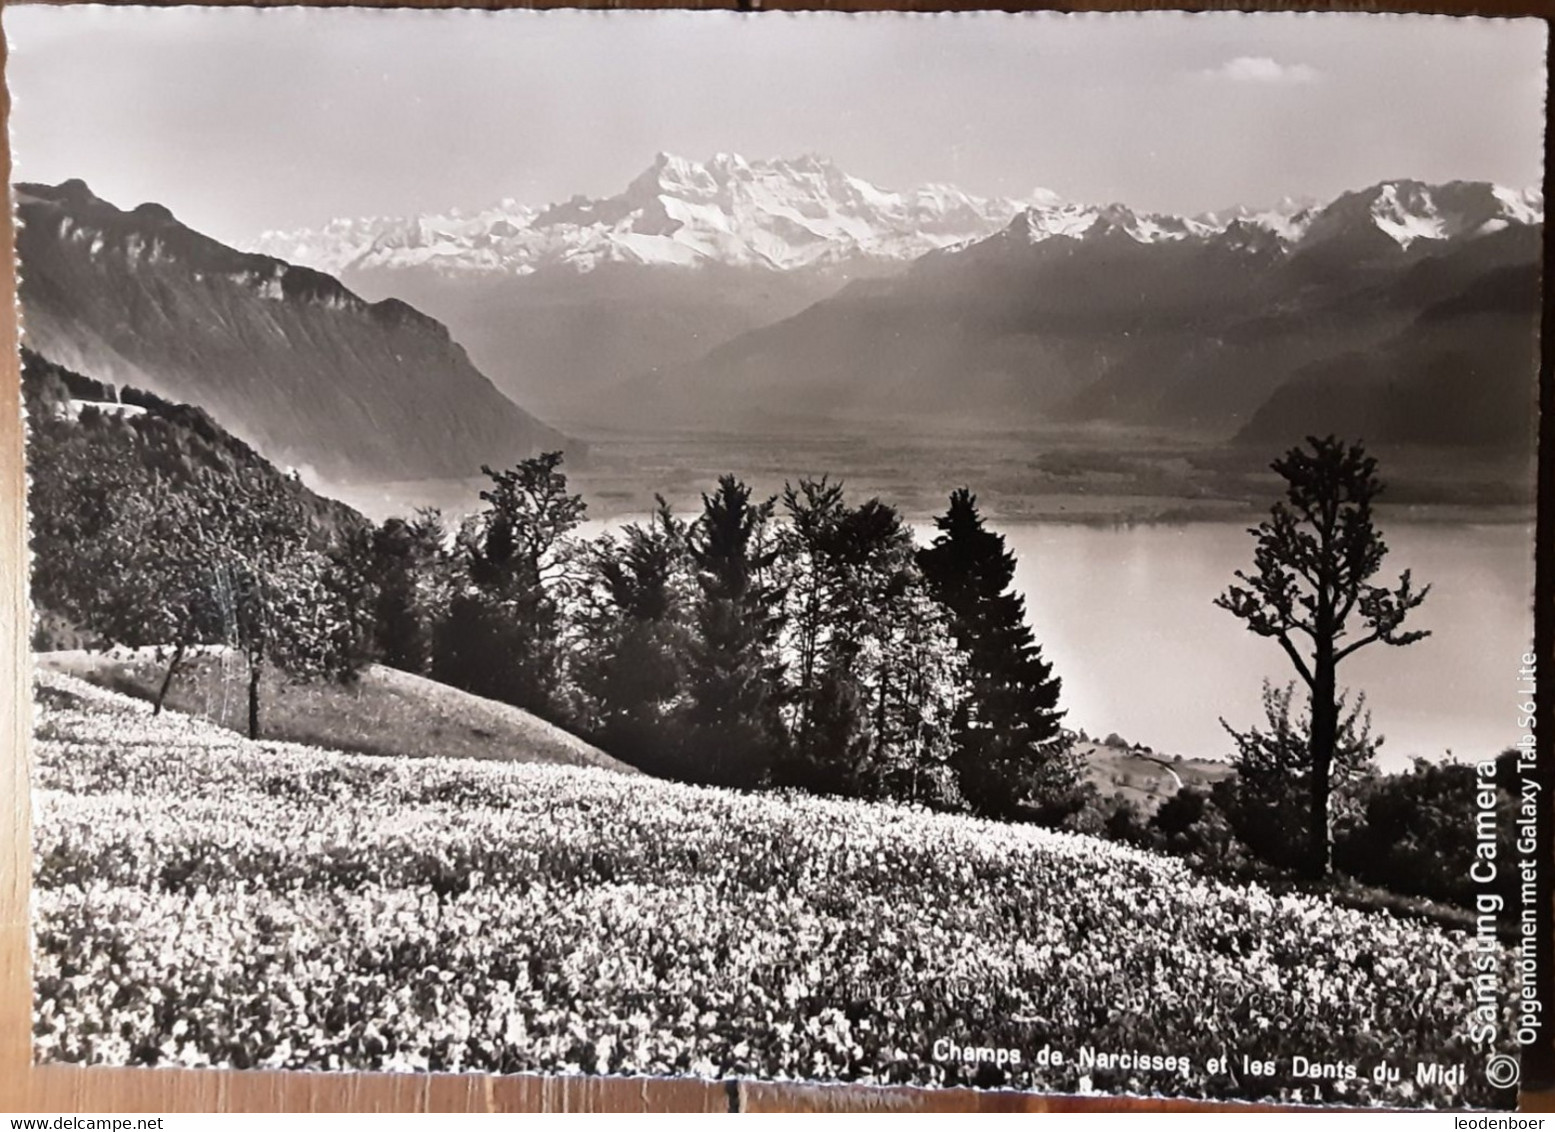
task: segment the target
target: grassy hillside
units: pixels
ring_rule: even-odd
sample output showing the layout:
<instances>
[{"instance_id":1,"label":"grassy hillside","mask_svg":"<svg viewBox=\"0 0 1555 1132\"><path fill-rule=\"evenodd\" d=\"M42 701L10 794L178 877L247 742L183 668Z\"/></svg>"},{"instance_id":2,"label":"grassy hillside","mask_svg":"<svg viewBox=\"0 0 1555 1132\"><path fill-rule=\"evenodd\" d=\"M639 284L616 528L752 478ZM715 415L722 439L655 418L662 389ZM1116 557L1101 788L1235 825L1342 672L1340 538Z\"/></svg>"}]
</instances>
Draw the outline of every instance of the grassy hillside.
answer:
<instances>
[{"instance_id":1,"label":"grassy hillside","mask_svg":"<svg viewBox=\"0 0 1555 1132\"><path fill-rule=\"evenodd\" d=\"M45 1060L310 1069L608 1073L980 1086L1444 1106L1504 1103L1477 1073L1461 1086L1413 1081L1415 1060L1484 1063L1465 1037L1473 1002L1471 937L1311 898L1207 881L1176 861L1088 838L886 805L717 790L549 764L366 758L282 743L256 743L188 715L151 716L145 703L45 670L39 678L36 760L36 1051ZM1292 1068L1297 1056L1356 1065L1354 1079L1305 1078ZM966 1063L947 1046L1020 1051L1020 1063ZM1161 1055L1158 1063L1082 1064L1087 1049L1111 1056ZM1269 1077L1244 1074L1240 1054L1278 1061ZM1381 1063L1405 1067L1401 1084L1376 1084L1371 1071ZM1037 1061L1044 1046L1063 1053L1063 1064Z\"/></svg>"},{"instance_id":2,"label":"grassy hillside","mask_svg":"<svg viewBox=\"0 0 1555 1132\"><path fill-rule=\"evenodd\" d=\"M421 677L376 665L365 670L355 684L293 684L270 672L263 685L265 737L361 754L552 762L637 772L573 735L522 710L475 696ZM1232 772L1227 764L1204 760L1181 760L1093 742L1078 747L1087 775L1105 797L1117 792L1150 812L1182 785L1207 786ZM166 701L169 709L206 718L241 733L246 729L246 677L235 663L216 650L184 664ZM139 699L153 700L165 672L165 664L150 650L118 649L109 654L76 650L38 654L39 667L75 676Z\"/></svg>"},{"instance_id":3,"label":"grassy hillside","mask_svg":"<svg viewBox=\"0 0 1555 1132\"><path fill-rule=\"evenodd\" d=\"M1088 778L1105 797L1116 793L1151 812L1183 786L1207 788L1217 781L1231 776L1235 772L1228 763L1202 759L1182 759L1094 742L1083 742L1076 745Z\"/></svg>"},{"instance_id":4,"label":"grassy hillside","mask_svg":"<svg viewBox=\"0 0 1555 1132\"><path fill-rule=\"evenodd\" d=\"M573 735L518 708L484 699L415 675L372 664L350 686L327 682L294 685L270 673L263 686L263 737L363 754L551 763L597 767L636 775L633 769ZM236 731L246 731L246 677L238 662L217 650L185 663L167 698L167 708L206 719ZM111 654L71 650L38 655L37 664L44 671L66 673L142 700L153 700L166 670L150 650L117 650Z\"/></svg>"}]
</instances>

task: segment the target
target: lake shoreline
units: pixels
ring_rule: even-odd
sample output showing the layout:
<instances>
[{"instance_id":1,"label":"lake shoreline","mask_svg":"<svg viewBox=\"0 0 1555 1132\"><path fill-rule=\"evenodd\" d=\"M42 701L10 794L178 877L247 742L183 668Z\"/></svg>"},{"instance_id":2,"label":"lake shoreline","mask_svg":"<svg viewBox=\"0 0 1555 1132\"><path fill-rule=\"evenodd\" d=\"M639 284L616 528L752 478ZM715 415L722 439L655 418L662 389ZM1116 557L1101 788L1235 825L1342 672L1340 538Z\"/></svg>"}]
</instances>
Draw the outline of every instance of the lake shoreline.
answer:
<instances>
[{"instance_id":1,"label":"lake shoreline","mask_svg":"<svg viewBox=\"0 0 1555 1132\"><path fill-rule=\"evenodd\" d=\"M1010 494L977 491L981 514L992 524L1042 523L1101 528L1145 526L1179 527L1230 522L1253 526L1267 516L1274 497L1262 501L1161 496L1089 495L1078 493ZM461 515L476 513L484 507L479 495L488 481L474 480L368 484L322 483L308 485L316 492L350 506L376 522L408 516L421 507L436 507L455 523ZM1538 517L1535 506L1518 503L1414 502L1390 503L1384 498L1374 508L1379 523L1396 522L1454 527L1533 525ZM701 513L700 491L656 492L649 489L624 489L612 480L601 484L586 472L570 476L573 488L585 499L588 520L617 522L649 516L656 507L656 494L663 494L677 515ZM856 501L877 497L894 506L906 522L929 523L944 511L944 501L938 496L926 500L920 488L913 500L903 501L860 480L843 480ZM780 495L781 486L763 485L756 495Z\"/></svg>"},{"instance_id":2,"label":"lake shoreline","mask_svg":"<svg viewBox=\"0 0 1555 1132\"><path fill-rule=\"evenodd\" d=\"M1167 525L1258 520L1285 491L1284 481L1269 466L1281 447L1254 448L1225 440L1138 429L1089 425L959 428L945 422L888 430L855 427L726 432L580 429L576 434L588 448L562 465L571 490L583 495L590 518L608 520L651 512L661 494L677 512L700 511L701 497L729 472L750 486L755 499L781 495L785 485L807 478L843 483L854 502L877 497L910 521L927 520L943 512L952 489L972 489L984 517L998 523L1043 522L1094 526ZM1536 510L1535 463L1530 455L1470 448L1391 447L1374 451L1384 486L1377 512L1383 520L1453 524L1532 523ZM357 508L377 520L422 506L438 506L453 518L481 509L479 492L490 483L474 467L468 477L435 481L309 483L316 490Z\"/></svg>"}]
</instances>

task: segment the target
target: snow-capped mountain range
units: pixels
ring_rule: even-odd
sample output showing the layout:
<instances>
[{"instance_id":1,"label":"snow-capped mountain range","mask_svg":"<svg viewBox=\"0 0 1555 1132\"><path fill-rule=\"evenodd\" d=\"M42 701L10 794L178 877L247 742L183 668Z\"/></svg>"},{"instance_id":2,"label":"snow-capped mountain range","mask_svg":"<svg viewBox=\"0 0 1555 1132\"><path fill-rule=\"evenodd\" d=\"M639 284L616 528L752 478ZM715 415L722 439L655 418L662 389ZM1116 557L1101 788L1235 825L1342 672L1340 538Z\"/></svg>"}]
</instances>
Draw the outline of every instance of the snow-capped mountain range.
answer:
<instances>
[{"instance_id":1,"label":"snow-capped mountain range","mask_svg":"<svg viewBox=\"0 0 1555 1132\"><path fill-rule=\"evenodd\" d=\"M334 273L380 269L432 267L454 273L523 275L558 265L585 272L605 264L699 265L708 263L785 270L863 260L907 261L929 251L981 238L1005 225L1027 205L1059 203L1040 191L1025 201L980 198L948 185L927 185L907 193L889 192L846 174L826 159L807 155L793 160L752 161L722 153L703 164L661 152L620 194L598 200L580 196L539 210L510 199L474 214L335 220L321 229L263 233L252 249Z\"/></svg>"},{"instance_id":2,"label":"snow-capped mountain range","mask_svg":"<svg viewBox=\"0 0 1555 1132\"><path fill-rule=\"evenodd\" d=\"M662 152L621 194L596 200L580 196L539 209L509 199L475 213L333 220L322 228L264 232L248 249L335 274L408 269L458 276L522 276L555 266L585 273L605 264L696 266L719 265L784 271L858 263L904 263L934 251L955 249L1000 233L1024 243L1120 233L1140 243L1223 239L1237 245L1290 249L1360 227L1383 234L1405 250L1418 240L1440 240L1543 219L1542 193L1467 182L1433 186L1410 180L1391 181L1342 195L1326 205L1289 198L1267 209L1238 208L1191 216L1136 212L1123 204L1076 204L1040 188L1023 199L979 197L949 185L931 184L906 192L889 191L847 174L822 157L759 161L722 153L703 164Z\"/></svg>"}]
</instances>

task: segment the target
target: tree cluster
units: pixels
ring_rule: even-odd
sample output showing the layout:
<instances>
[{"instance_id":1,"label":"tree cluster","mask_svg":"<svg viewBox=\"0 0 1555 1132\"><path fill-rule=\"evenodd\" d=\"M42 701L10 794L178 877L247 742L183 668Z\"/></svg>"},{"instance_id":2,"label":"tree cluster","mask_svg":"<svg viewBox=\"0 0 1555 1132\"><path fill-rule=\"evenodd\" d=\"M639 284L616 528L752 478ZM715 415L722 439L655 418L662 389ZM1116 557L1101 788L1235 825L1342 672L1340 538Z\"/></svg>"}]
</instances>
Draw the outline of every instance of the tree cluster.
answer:
<instances>
[{"instance_id":1,"label":"tree cluster","mask_svg":"<svg viewBox=\"0 0 1555 1132\"><path fill-rule=\"evenodd\" d=\"M877 499L851 504L839 483L805 478L763 501L732 474L722 477L695 517L678 517L661 498L653 516L588 541L575 537L586 507L567 487L559 453L547 453L502 471L486 469L485 507L449 537L435 515L391 521L376 533L369 575L379 599L377 654L384 662L535 712L586 737L617 758L662 777L741 788L789 788L854 797L903 799L1008 818L1058 819L1080 776L1057 707L1059 684L1025 625L1021 599L1011 591L1014 563L1000 536L987 530L969 493L957 493L932 545L921 549L898 511Z\"/></svg>"},{"instance_id":2,"label":"tree cluster","mask_svg":"<svg viewBox=\"0 0 1555 1132\"><path fill-rule=\"evenodd\" d=\"M260 679L270 667L296 679L349 676L366 660L369 615L349 551L352 534L341 509L320 500L198 411L131 390L121 402L109 389L28 353L24 354L24 394L30 432L29 459L33 600L40 613L37 645L49 648L60 634L90 646L154 648L168 664L155 710L192 650L224 645L243 660L247 674L249 735L261 735Z\"/></svg>"},{"instance_id":3,"label":"tree cluster","mask_svg":"<svg viewBox=\"0 0 1555 1132\"><path fill-rule=\"evenodd\" d=\"M1483 789L1493 789L1498 860L1515 860L1519 781L1514 750L1497 757L1494 775L1487 780L1475 765L1456 761L1434 762L1419 757L1402 773L1382 773L1372 764L1336 782L1332 797L1332 881L1472 911L1486 886L1475 882L1470 871L1479 849L1474 814L1481 812ZM1234 775L1206 787L1189 786L1169 796L1152 814L1119 797L1092 800L1099 812L1091 815L1106 837L1185 857L1209 873L1229 878L1275 880L1306 876L1308 799L1299 781L1278 786ZM1520 899L1516 869L1499 869L1491 887L1510 903ZM1293 721L1275 715L1269 730L1255 729L1266 739ZM1274 712L1284 711L1291 688L1273 691Z\"/></svg>"}]
</instances>

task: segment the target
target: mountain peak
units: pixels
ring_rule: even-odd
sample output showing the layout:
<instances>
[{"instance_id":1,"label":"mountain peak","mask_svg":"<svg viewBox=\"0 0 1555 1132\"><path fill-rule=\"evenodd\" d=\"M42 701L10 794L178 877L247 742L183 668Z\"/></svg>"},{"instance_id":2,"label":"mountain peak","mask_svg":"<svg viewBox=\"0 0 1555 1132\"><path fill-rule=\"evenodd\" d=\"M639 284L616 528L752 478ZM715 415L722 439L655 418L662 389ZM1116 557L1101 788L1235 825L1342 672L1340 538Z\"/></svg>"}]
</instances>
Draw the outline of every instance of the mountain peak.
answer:
<instances>
[{"instance_id":1,"label":"mountain peak","mask_svg":"<svg viewBox=\"0 0 1555 1132\"><path fill-rule=\"evenodd\" d=\"M156 224L173 224L178 222L169 208L154 202L144 202L132 210L132 214L144 221L149 221Z\"/></svg>"},{"instance_id":2,"label":"mountain peak","mask_svg":"<svg viewBox=\"0 0 1555 1132\"><path fill-rule=\"evenodd\" d=\"M18 190L38 199L75 203L88 203L100 201L84 180L79 178L70 178L53 186L37 183L22 183L17 186Z\"/></svg>"},{"instance_id":3,"label":"mountain peak","mask_svg":"<svg viewBox=\"0 0 1555 1132\"><path fill-rule=\"evenodd\" d=\"M107 263L177 266L203 276L222 277L254 291L261 299L342 309L373 310L376 316L389 321L418 322L435 336L447 339L447 330L440 323L408 307L375 310L384 304L369 304L330 275L308 266L296 266L277 256L235 249L182 224L166 206L148 201L126 211L92 193L80 179L71 179L54 186L32 183L17 184L19 202L26 207L19 213L27 224L50 228L56 238L81 245L91 260Z\"/></svg>"},{"instance_id":4,"label":"mountain peak","mask_svg":"<svg viewBox=\"0 0 1555 1132\"><path fill-rule=\"evenodd\" d=\"M674 177L684 177L695 172L701 171L701 166L695 161L667 151L659 151L650 164L649 171L659 174Z\"/></svg>"},{"instance_id":5,"label":"mountain peak","mask_svg":"<svg viewBox=\"0 0 1555 1132\"><path fill-rule=\"evenodd\" d=\"M1141 213L1120 202L1096 206L1038 203L1018 214L1001 240L1033 245L1054 238L1129 238L1140 243L1183 241L1215 241L1231 249L1261 253L1319 245L1333 239L1370 240L1377 248L1407 250L1421 240L1436 241L1490 234L1510 224L1532 225L1542 223L1543 195L1536 190L1515 190L1482 182L1455 181L1437 185L1402 177L1346 192L1325 205L1289 196L1267 209L1238 207L1190 216Z\"/></svg>"},{"instance_id":6,"label":"mountain peak","mask_svg":"<svg viewBox=\"0 0 1555 1132\"><path fill-rule=\"evenodd\" d=\"M168 226L183 228L169 208L157 202L144 202L129 211L122 210L95 194L82 178L69 178L55 185L32 182L20 182L15 187L19 195L37 202L47 202L61 209L76 219L92 217L102 220L117 218L122 223L132 222L155 227Z\"/></svg>"},{"instance_id":7,"label":"mountain peak","mask_svg":"<svg viewBox=\"0 0 1555 1132\"><path fill-rule=\"evenodd\" d=\"M709 164L713 169L732 173L741 172L748 172L750 167L749 162L741 155L734 153L720 151L714 154Z\"/></svg>"},{"instance_id":8,"label":"mountain peak","mask_svg":"<svg viewBox=\"0 0 1555 1132\"><path fill-rule=\"evenodd\" d=\"M818 172L823 173L835 171L837 167L831 160L823 155L813 152L806 152L795 158L786 160L778 160L772 163L777 166L787 165L791 168L807 172Z\"/></svg>"},{"instance_id":9,"label":"mountain peak","mask_svg":"<svg viewBox=\"0 0 1555 1132\"><path fill-rule=\"evenodd\" d=\"M333 221L322 230L264 233L253 247L329 271L430 269L440 274L528 274L547 269L586 271L610 263L686 267L725 265L776 270L818 268L860 260L906 262L930 251L982 238L1004 226L1025 202L979 198L950 186L928 185L906 193L887 190L846 173L820 154L761 160L730 152L715 153L704 163L661 150L621 193L601 198L576 197L535 212L504 206L467 216L458 213L374 221Z\"/></svg>"},{"instance_id":10,"label":"mountain peak","mask_svg":"<svg viewBox=\"0 0 1555 1132\"><path fill-rule=\"evenodd\" d=\"M1528 195L1486 182L1455 181L1432 185L1412 178L1386 180L1339 196L1325 207L1317 210L1305 235L1305 242L1318 243L1334 239L1384 236L1405 250L1420 241L1438 241L1493 232L1511 223L1532 224L1542 223L1542 198L1536 203Z\"/></svg>"},{"instance_id":11,"label":"mountain peak","mask_svg":"<svg viewBox=\"0 0 1555 1132\"><path fill-rule=\"evenodd\" d=\"M585 272L607 264L695 267L718 265L788 271L862 263L906 263L926 254L975 244L994 235L1029 246L1055 237L1127 239L1142 243L1217 240L1243 251L1283 249L1350 235L1407 249L1417 241L1492 231L1508 223L1539 223L1543 196L1469 181L1436 186L1401 178L1347 193L1324 205L1290 198L1264 210L1241 207L1191 216L1140 212L1120 202L1097 206L1072 203L1041 187L1022 199L978 197L948 183L929 183L901 192L849 175L821 154L759 160L722 150L703 162L661 150L620 193L600 198L578 197L534 211L508 200L484 211L391 219L332 222L323 229L263 234L253 248L330 272L424 270L447 276L526 275L545 270Z\"/></svg>"}]
</instances>

